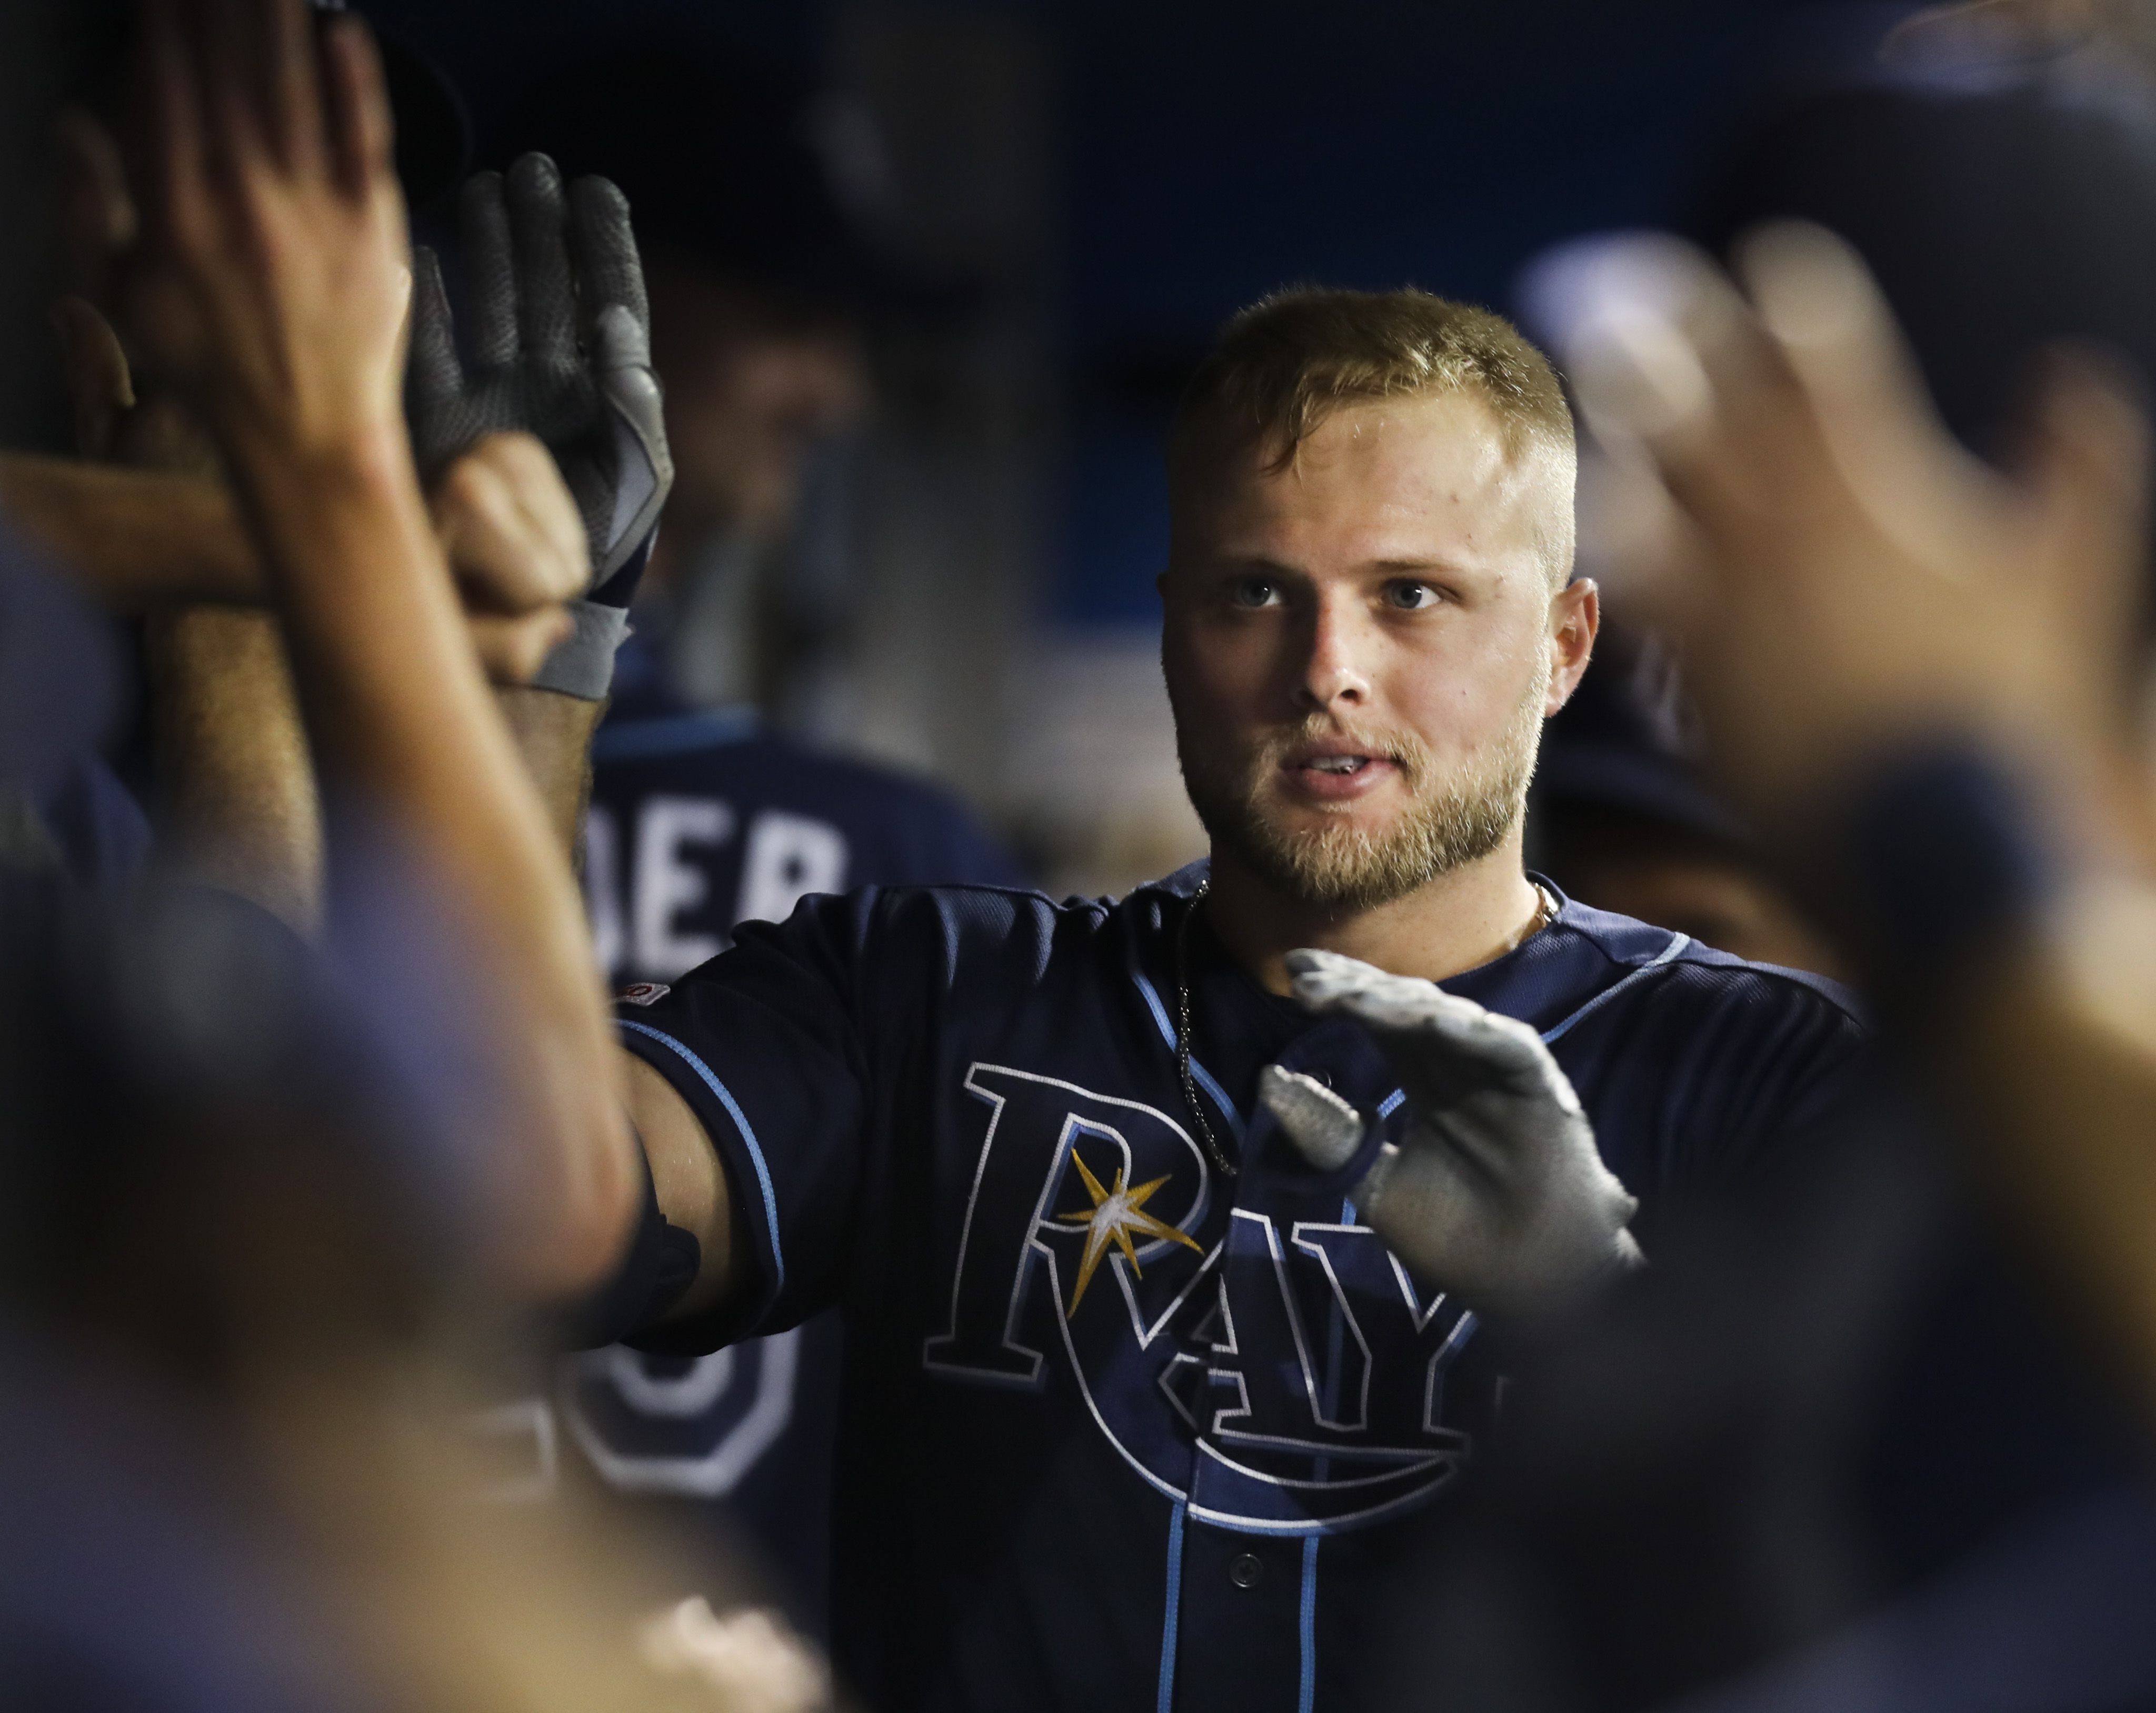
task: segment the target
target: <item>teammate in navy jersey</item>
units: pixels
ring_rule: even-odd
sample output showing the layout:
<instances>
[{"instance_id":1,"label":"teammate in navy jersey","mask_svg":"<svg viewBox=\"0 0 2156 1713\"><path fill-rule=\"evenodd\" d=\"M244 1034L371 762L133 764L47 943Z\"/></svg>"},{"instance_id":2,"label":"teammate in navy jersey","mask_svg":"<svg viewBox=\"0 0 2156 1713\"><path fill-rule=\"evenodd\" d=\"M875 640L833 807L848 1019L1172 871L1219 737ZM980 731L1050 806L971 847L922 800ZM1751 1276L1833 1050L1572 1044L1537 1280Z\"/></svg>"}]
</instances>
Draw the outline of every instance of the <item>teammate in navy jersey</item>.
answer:
<instances>
[{"instance_id":1,"label":"teammate in navy jersey","mask_svg":"<svg viewBox=\"0 0 2156 1713\"><path fill-rule=\"evenodd\" d=\"M593 741L593 795L585 832L585 886L599 962L617 982L670 981L728 947L737 923L783 921L803 896L866 885L969 883L1026 886L1029 877L957 798L925 781L820 751L771 730L752 708L609 717Z\"/></svg>"},{"instance_id":2,"label":"teammate in navy jersey","mask_svg":"<svg viewBox=\"0 0 2156 1713\"><path fill-rule=\"evenodd\" d=\"M1520 813L1541 727L1585 670L1599 615L1593 585L1572 580L1571 420L1548 363L1499 319L1422 295L1302 291L1270 300L1233 322L1186 400L1173 447L1164 661L1187 784L1213 840L1211 861L1110 905L991 888L872 888L813 900L675 983L645 983L622 1010L631 1107L654 1187L614 1300L644 1349L694 1355L843 1305L849 1331L834 1567L838 1663L878 1706L1306 1709L1349 1701L1381 1552L1394 1531L1428 1526L1496 1425L1507 1328L1634 1265L1671 1201L1715 1190L1830 1115L1859 1052L1860 1028L1835 989L1571 905L1522 867Z\"/></svg>"},{"instance_id":3,"label":"teammate in navy jersey","mask_svg":"<svg viewBox=\"0 0 2156 1713\"><path fill-rule=\"evenodd\" d=\"M594 784L585 834L584 887L600 962L618 985L670 981L728 946L741 923L784 921L804 896L866 885L1026 884L1019 865L949 793L892 771L823 753L771 731L751 708L693 711L637 683L624 658L631 691L593 742ZM658 1501L722 1503L760 1546L796 1626L819 1637L827 1634L832 1471L842 1348L839 1315L832 1309L787 1330L685 1361L613 1347L566 1359L556 1396L568 1439L596 1475L617 1491Z\"/></svg>"}]
</instances>

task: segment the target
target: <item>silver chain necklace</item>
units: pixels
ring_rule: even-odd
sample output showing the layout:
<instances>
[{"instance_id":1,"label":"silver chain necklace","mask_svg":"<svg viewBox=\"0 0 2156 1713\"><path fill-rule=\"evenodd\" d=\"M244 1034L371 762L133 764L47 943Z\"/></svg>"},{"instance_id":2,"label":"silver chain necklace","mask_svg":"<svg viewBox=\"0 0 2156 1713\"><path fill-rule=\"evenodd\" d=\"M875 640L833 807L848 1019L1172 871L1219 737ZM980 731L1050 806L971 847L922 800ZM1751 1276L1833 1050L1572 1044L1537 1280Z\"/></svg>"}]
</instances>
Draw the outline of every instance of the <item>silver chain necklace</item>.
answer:
<instances>
[{"instance_id":1,"label":"silver chain necklace","mask_svg":"<svg viewBox=\"0 0 2156 1713\"><path fill-rule=\"evenodd\" d=\"M1220 1173L1231 1179L1239 1176L1238 1167L1231 1162L1205 1114L1194 1080L1192 1059L1193 1017L1188 943L1191 925L1209 890L1209 879L1199 884L1178 925L1174 941L1177 986L1176 1058L1183 1097L1206 1152ZM1558 912L1558 903L1548 889L1536 882L1538 905L1536 915L1510 951L1553 922Z\"/></svg>"}]
</instances>

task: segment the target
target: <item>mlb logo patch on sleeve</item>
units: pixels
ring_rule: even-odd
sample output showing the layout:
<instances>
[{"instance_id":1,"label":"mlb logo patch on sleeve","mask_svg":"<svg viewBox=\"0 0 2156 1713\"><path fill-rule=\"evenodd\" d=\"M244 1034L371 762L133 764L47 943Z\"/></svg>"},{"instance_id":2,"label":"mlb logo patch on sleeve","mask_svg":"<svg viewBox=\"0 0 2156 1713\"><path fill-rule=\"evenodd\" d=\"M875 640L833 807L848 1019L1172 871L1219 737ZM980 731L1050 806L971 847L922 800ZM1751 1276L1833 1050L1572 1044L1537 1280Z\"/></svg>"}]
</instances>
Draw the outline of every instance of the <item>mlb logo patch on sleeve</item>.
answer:
<instances>
[{"instance_id":1,"label":"mlb logo patch on sleeve","mask_svg":"<svg viewBox=\"0 0 2156 1713\"><path fill-rule=\"evenodd\" d=\"M615 997L618 1003L648 1007L670 992L670 985L648 982L631 984L619 990Z\"/></svg>"}]
</instances>

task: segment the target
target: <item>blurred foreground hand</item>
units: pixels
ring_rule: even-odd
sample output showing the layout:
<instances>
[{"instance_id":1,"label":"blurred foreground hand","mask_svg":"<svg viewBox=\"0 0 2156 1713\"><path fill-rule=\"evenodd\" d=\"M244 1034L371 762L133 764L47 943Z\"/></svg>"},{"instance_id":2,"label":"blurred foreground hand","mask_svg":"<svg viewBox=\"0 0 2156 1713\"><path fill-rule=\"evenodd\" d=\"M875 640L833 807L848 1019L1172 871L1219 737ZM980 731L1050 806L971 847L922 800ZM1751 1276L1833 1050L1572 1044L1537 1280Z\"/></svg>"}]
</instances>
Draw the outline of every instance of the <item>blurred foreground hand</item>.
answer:
<instances>
[{"instance_id":1,"label":"blurred foreground hand","mask_svg":"<svg viewBox=\"0 0 2156 1713\"><path fill-rule=\"evenodd\" d=\"M643 1164L623 1113L623 1074L575 883L472 649L407 434L402 386L413 275L383 73L367 26L349 13L318 18L300 0L144 0L125 166L141 225L114 291L129 350L208 427L263 563L291 666L326 818L328 938L341 949L366 946L365 898L338 880L362 848L421 878L414 885L459 936L485 1010L464 1044L470 1135L495 1166L486 1228L472 1235L503 1289L538 1302L572 1300L609 1276L636 1215Z\"/></svg>"},{"instance_id":2,"label":"blurred foreground hand","mask_svg":"<svg viewBox=\"0 0 2156 1713\"><path fill-rule=\"evenodd\" d=\"M1783 223L1759 230L1740 248L1737 286L1700 253L1670 238L1628 238L1579 246L1546 264L1537 285L1605 462L1597 470L1583 528L1613 553L1615 592L1640 598L1685 639L1687 674L1706 712L1710 756L1724 785L1763 827L1784 832L1808 826L1851 771L1956 732L1970 734L2041 778L2137 825L2146 823L2129 711L2143 559L2148 428L2126 385L2090 356L2056 352L2038 377L2015 473L2003 476L1961 449L1938 422L1879 292L1854 252L1822 228Z\"/></svg>"},{"instance_id":3,"label":"blurred foreground hand","mask_svg":"<svg viewBox=\"0 0 2156 1713\"><path fill-rule=\"evenodd\" d=\"M2005 475L1967 454L1938 424L1875 284L1847 246L1815 227L1767 227L1740 246L1737 286L1699 253L1670 238L1630 238L1581 246L1546 264L1535 285L1607 461L1591 517L1625 585L1682 637L1714 766L1794 883L1851 940L1902 1049L1976 1147L2005 1216L2064 1283L2156 1423L2156 919L2148 767L2133 707L2143 664L2137 615L2148 570L2148 421L2123 383L2090 356L2054 351L2036 378L2016 468Z\"/></svg>"}]
</instances>

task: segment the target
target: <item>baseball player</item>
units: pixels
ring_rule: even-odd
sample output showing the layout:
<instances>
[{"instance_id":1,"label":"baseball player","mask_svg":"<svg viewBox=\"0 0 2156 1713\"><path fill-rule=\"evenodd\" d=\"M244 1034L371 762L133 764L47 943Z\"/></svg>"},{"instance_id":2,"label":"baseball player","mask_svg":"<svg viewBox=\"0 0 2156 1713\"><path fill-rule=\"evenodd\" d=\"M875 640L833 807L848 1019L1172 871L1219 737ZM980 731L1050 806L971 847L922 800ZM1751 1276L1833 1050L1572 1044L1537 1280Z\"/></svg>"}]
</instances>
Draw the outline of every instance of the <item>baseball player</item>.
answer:
<instances>
[{"instance_id":1,"label":"baseball player","mask_svg":"<svg viewBox=\"0 0 2156 1713\"><path fill-rule=\"evenodd\" d=\"M1163 654L1186 781L1213 841L1211 859L1111 904L989 888L872 888L813 899L672 984L644 983L621 1008L632 1119L651 1169L651 1193L604 1306L639 1348L693 1356L843 1306L848 1337L833 1574L838 1662L879 1706L1305 1709L1342 1702L1366 1642L1357 1628L1387 1531L1419 1526L1493 1432L1510 1331L1638 1264L1661 1206L1744 1172L1832 1110L1861 1044L1848 1003L1830 984L1709 951L1677 934L1576 906L1522 867L1520 810L1542 726L1585 671L1598 621L1594 586L1571 579L1573 452L1570 418L1548 362L1498 317L1417 293L1297 292L1271 298L1233 321L1194 383L1174 432Z\"/></svg>"}]
</instances>

